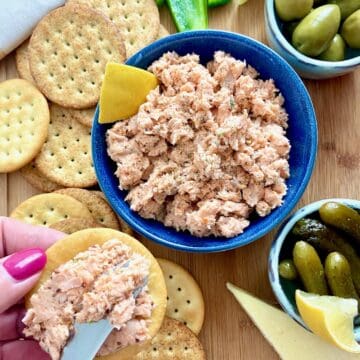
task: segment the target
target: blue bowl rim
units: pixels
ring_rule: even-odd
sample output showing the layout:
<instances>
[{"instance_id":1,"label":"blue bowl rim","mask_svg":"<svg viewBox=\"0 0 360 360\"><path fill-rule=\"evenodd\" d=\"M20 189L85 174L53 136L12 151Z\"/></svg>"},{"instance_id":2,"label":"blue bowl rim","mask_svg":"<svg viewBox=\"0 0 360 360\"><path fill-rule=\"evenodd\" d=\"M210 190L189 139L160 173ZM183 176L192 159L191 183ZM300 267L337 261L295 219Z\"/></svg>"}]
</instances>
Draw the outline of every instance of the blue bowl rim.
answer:
<instances>
[{"instance_id":1,"label":"blue bowl rim","mask_svg":"<svg viewBox=\"0 0 360 360\"><path fill-rule=\"evenodd\" d=\"M284 292L280 283L280 277L278 272L279 256L284 242L287 236L297 221L319 210L320 207L325 203L330 201L339 202L349 206L360 210L360 202L359 200L343 198L329 198L310 203L299 209L290 217L286 220L284 222L278 231L271 245L268 260L268 274L270 283L274 294L283 310L297 322L305 328L309 330L304 322L298 312L293 311L293 307Z\"/></svg>"},{"instance_id":2,"label":"blue bowl rim","mask_svg":"<svg viewBox=\"0 0 360 360\"><path fill-rule=\"evenodd\" d=\"M318 66L324 68L331 69L335 68L340 69L348 69L360 65L360 55L353 57L353 58L340 61L335 61L333 62L316 59L307 56L301 53L294 48L285 37L281 31L278 25L275 15L274 2L276 0L265 0L265 11L268 16L269 24L277 39L288 52L292 55L297 58L304 63L310 64L314 66Z\"/></svg>"},{"instance_id":3,"label":"blue bowl rim","mask_svg":"<svg viewBox=\"0 0 360 360\"><path fill-rule=\"evenodd\" d=\"M173 34L158 40L147 46L129 58L125 63L132 65L145 52L152 52L158 46L166 43L170 40L174 42L183 38L196 38L216 35L216 36L225 39L240 40L246 42L250 42L262 52L264 52L274 57L298 80L298 84L302 90L304 99L308 104L311 114L310 121L314 130L311 134L311 140L310 155L307 168L301 184L292 198L281 205L282 213L271 225L264 227L255 235L235 244L226 242L218 246L197 247L179 244L169 241L162 237L146 231L133 220L132 217L125 213L120 216L137 232L156 243L178 250L196 253L208 253L226 251L241 247L255 241L268 233L285 219L297 204L304 192L310 180L315 165L318 143L318 133L316 117L312 102L309 94L302 80L289 64L279 55L273 50L262 43L245 35L235 33L228 31L207 29L209 30L196 30ZM102 183L99 174L98 164L94 160L94 166L97 177L99 179L99 185L105 196L110 189ZM98 103L94 116L94 122L98 121L99 105ZM113 208L117 210L117 205L110 196L108 200ZM92 136L92 148L95 148L95 138L93 131ZM240 236L246 233L246 229L243 234L237 235Z\"/></svg>"}]
</instances>

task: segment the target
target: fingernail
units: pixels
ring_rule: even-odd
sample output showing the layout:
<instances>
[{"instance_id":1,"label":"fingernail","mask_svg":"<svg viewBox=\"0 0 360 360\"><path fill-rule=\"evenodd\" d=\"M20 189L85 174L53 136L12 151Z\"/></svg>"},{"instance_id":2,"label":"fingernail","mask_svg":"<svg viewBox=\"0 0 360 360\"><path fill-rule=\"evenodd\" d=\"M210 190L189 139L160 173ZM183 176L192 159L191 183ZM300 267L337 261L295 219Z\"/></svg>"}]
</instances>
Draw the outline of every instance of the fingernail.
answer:
<instances>
[{"instance_id":1,"label":"fingernail","mask_svg":"<svg viewBox=\"0 0 360 360\"><path fill-rule=\"evenodd\" d=\"M35 274L45 267L46 261L46 255L44 251L39 248L34 248L32 249L28 249L18 252L14 254L9 257L4 261L3 266L6 270L14 279L19 280L23 280Z\"/></svg>"}]
</instances>

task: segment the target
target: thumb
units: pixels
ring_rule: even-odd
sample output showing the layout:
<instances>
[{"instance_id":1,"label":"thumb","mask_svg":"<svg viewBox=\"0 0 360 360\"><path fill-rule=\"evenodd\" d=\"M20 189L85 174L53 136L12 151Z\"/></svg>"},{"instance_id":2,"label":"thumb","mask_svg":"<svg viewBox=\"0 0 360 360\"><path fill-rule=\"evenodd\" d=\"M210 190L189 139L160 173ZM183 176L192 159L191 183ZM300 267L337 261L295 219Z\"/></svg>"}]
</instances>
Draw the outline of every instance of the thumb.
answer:
<instances>
[{"instance_id":1,"label":"thumb","mask_svg":"<svg viewBox=\"0 0 360 360\"><path fill-rule=\"evenodd\" d=\"M44 267L46 263L46 254L41 248L35 248L31 249L28 249L17 252L0 260L0 289L2 289L0 296L0 314L6 310L11 306L17 303L36 283L40 276L40 272Z\"/></svg>"}]
</instances>

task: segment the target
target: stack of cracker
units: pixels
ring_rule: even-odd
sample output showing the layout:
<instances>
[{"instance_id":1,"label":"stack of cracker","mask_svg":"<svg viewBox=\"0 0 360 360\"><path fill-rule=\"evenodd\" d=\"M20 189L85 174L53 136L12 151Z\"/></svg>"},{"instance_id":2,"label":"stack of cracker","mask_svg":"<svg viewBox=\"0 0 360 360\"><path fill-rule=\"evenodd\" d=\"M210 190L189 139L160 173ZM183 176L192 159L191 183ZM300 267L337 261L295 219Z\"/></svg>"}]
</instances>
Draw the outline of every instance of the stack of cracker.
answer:
<instances>
[{"instance_id":1,"label":"stack of cracker","mask_svg":"<svg viewBox=\"0 0 360 360\"><path fill-rule=\"evenodd\" d=\"M194 277L183 267L166 259L157 259L163 273L167 290L167 300L166 317L158 333L133 359L138 360L166 359L179 360L206 360L206 355L198 336L203 326L205 313L205 304L202 292ZM117 217L105 200L102 192L76 188L63 188L50 193L33 196L17 206L12 212L10 216L16 219L32 224L46 226L70 234L88 228L106 227L127 232L119 222ZM130 229L129 235L134 235Z\"/></svg>"},{"instance_id":2,"label":"stack of cracker","mask_svg":"<svg viewBox=\"0 0 360 360\"><path fill-rule=\"evenodd\" d=\"M51 192L65 187L76 188L88 188L97 184L91 156L91 127L96 105L98 101L106 64L110 61L121 63L140 49L158 38L168 34L165 28L160 25L159 12L154 0L68 0L64 6L52 11L37 24L31 37L16 50L16 64L19 75L23 80L17 79L6 81L0 84L0 110L3 116L0 122L0 173L19 170L26 180L40 191Z\"/></svg>"}]
</instances>

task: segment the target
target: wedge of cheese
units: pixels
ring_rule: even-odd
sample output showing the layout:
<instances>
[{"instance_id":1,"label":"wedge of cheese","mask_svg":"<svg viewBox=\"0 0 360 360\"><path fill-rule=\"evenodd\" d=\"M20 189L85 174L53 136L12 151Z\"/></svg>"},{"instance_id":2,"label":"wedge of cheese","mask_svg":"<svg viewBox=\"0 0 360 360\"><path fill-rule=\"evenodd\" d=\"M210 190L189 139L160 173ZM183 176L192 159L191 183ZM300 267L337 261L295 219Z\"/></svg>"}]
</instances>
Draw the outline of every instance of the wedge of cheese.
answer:
<instances>
[{"instance_id":1,"label":"wedge of cheese","mask_svg":"<svg viewBox=\"0 0 360 360\"><path fill-rule=\"evenodd\" d=\"M124 120L136 114L141 104L145 103L148 93L158 85L158 80L152 73L136 67L111 62L106 65L105 76L101 87L100 102L100 106L99 123L110 123L119 120Z\"/></svg>"},{"instance_id":2,"label":"wedge of cheese","mask_svg":"<svg viewBox=\"0 0 360 360\"><path fill-rule=\"evenodd\" d=\"M289 317L286 313L272 306L249 294L243 290L230 283L227 283L227 288L234 296L267 340L272 346L283 360L360 360L360 355L346 352L326 342L320 338L306 330Z\"/></svg>"}]
</instances>

